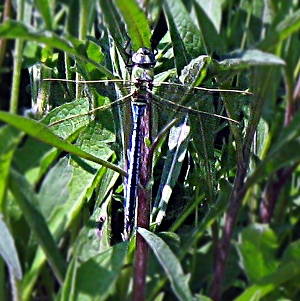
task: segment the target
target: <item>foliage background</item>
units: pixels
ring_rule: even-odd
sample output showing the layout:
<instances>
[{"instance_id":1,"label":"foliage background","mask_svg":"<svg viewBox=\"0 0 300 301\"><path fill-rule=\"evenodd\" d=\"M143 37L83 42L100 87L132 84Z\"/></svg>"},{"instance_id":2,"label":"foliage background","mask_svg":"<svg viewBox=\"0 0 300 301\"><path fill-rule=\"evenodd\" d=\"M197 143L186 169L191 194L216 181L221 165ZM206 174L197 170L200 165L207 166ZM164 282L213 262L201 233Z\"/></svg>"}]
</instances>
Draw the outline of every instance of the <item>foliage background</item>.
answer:
<instances>
[{"instance_id":1,"label":"foliage background","mask_svg":"<svg viewBox=\"0 0 300 301\"><path fill-rule=\"evenodd\" d=\"M192 172L197 176L178 181L184 187L173 187L180 199L191 193L187 184L193 187L194 199L183 208L173 199L175 214L168 213L172 221L155 230L156 235L140 230L152 249L149 265L147 292L147 300L191 300L192 295L200 300L218 299L229 300L293 300L299 299L299 154L299 38L300 12L298 1L187 1L184 8L180 1L150 1L144 5L148 11L147 19L133 2L79 1L36 1L31 4L21 1L2 7L3 23L0 28L1 44L0 58L1 72L1 120L8 125L1 126L0 139L0 176L1 228L0 249L2 257L0 267L0 300L124 300L132 296L132 264L134 248L134 239L129 243L116 243L121 239L117 235L122 196L122 170L111 163L122 165L120 140L126 148L126 139L115 129L102 126L88 119L50 130L42 124L21 117L25 108L34 107L30 114L37 116L55 104L49 102L50 84L40 79L56 77L72 78L75 68L83 79L110 79L116 77L111 71L113 66L121 78L127 75L124 61L126 57L122 51L128 31L134 49L150 44L149 30L157 20L159 8L163 5L169 25L170 37L159 48L157 74L174 67L178 73L200 52L233 59L225 68L225 79L232 78L241 86L246 80L254 95L250 103L237 108L246 122L239 128L232 127L226 137L228 141L221 149L212 144L215 160L205 167L203 158L196 162L199 152L189 144L188 150L196 167ZM91 105L82 98L72 104L56 103L61 108L44 120L44 124L71 115L87 112ZM102 241L98 239L95 230L99 217L108 213ZM108 99L96 97L93 106L101 106ZM162 155L167 152L167 144L165 140L161 147ZM210 175L211 191L204 180ZM30 79L31 99L26 93ZM229 104L226 109L230 113L234 106ZM60 140L54 133L74 144ZM161 161L157 160L156 167L159 172ZM261 52L246 52L255 48ZM217 285L223 279L222 289ZM10 115L2 111L10 109Z\"/></svg>"}]
</instances>

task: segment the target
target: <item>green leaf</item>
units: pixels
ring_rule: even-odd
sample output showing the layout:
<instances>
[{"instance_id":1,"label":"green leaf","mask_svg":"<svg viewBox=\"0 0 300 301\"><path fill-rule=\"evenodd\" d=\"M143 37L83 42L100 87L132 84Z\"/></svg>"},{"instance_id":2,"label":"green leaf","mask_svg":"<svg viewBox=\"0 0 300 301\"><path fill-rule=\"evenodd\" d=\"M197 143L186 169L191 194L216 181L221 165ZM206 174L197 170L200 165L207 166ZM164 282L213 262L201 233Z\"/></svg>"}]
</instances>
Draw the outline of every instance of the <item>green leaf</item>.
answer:
<instances>
[{"instance_id":1,"label":"green leaf","mask_svg":"<svg viewBox=\"0 0 300 301\"><path fill-rule=\"evenodd\" d=\"M266 225L255 224L248 227L242 231L240 240L237 246L239 253L241 257L242 264L244 268L249 280L253 283L258 282L262 278L272 273L277 270L278 263L276 259L276 254L278 249L278 245L277 238L274 232Z\"/></svg>"},{"instance_id":2,"label":"green leaf","mask_svg":"<svg viewBox=\"0 0 300 301\"><path fill-rule=\"evenodd\" d=\"M178 259L171 250L167 244L160 238L154 234L142 228L137 228L137 232L143 237L154 253L157 259L160 263L168 277L171 284L172 289L178 300L184 300L189 301L193 299L189 286L188 287L189 276L184 275L182 268Z\"/></svg>"},{"instance_id":3,"label":"green leaf","mask_svg":"<svg viewBox=\"0 0 300 301\"><path fill-rule=\"evenodd\" d=\"M221 0L196 0L194 4L196 8L196 6L201 6L206 15L209 19L211 23L214 27L217 33L218 31L219 33L222 22L222 7L223 1ZM203 35L206 35L205 31L203 31ZM198 19L198 23L202 21ZM210 34L207 35L208 37Z\"/></svg>"},{"instance_id":4,"label":"green leaf","mask_svg":"<svg viewBox=\"0 0 300 301\"><path fill-rule=\"evenodd\" d=\"M71 36L64 36L63 38L57 35L51 31L37 31L30 27L23 24L23 23L11 20L7 20L4 24L0 25L0 37L8 39L18 39L18 38L30 41L34 41L40 43L42 43L50 47L53 47L61 50L80 59L85 62L93 64L95 66L104 74L110 79L114 79L115 77L107 68L81 54L80 49L85 47L85 44L81 41Z\"/></svg>"},{"instance_id":5,"label":"green leaf","mask_svg":"<svg viewBox=\"0 0 300 301\"><path fill-rule=\"evenodd\" d=\"M90 121L90 117L87 113L89 112L90 107L89 101L85 98L81 98L61 105L55 108L41 120L41 123L48 126L51 131L62 138L66 139L75 132L80 129L87 125ZM74 119L73 116L78 116Z\"/></svg>"},{"instance_id":6,"label":"green leaf","mask_svg":"<svg viewBox=\"0 0 300 301\"><path fill-rule=\"evenodd\" d=\"M38 31L34 30L34 28L27 26L23 23L11 20L7 20L5 23L0 26L0 37L8 39L12 39L21 38L27 40L34 41L48 45L59 49L68 53L76 55L76 47L80 45L79 39L75 45L70 45L70 41L62 38L50 31ZM73 43L77 39L72 39Z\"/></svg>"},{"instance_id":7,"label":"green leaf","mask_svg":"<svg viewBox=\"0 0 300 301\"><path fill-rule=\"evenodd\" d=\"M193 58L205 53L200 32L194 23L191 19L186 9L180 0L169 0L164 2L164 8L166 15L169 29L172 41L176 67L179 75L181 71Z\"/></svg>"},{"instance_id":8,"label":"green leaf","mask_svg":"<svg viewBox=\"0 0 300 301\"><path fill-rule=\"evenodd\" d=\"M69 185L73 174L74 168L73 166L69 164L68 160L61 160L48 172L44 180L39 192L38 196L41 201L40 204L41 211L44 217L48 220L55 214L56 210L60 210L66 203L69 198L70 190Z\"/></svg>"},{"instance_id":9,"label":"green leaf","mask_svg":"<svg viewBox=\"0 0 300 301\"><path fill-rule=\"evenodd\" d=\"M265 296L269 293L276 290L281 286L288 281L292 279L299 279L300 271L300 260L283 264L273 273L267 276L260 280L257 284L253 285L248 288L238 297L233 300L236 301L242 301L257 300L261 300L261 298Z\"/></svg>"},{"instance_id":10,"label":"green leaf","mask_svg":"<svg viewBox=\"0 0 300 301\"><path fill-rule=\"evenodd\" d=\"M90 200L91 196L98 188L99 182L105 172L105 168L100 168L98 164L93 164L80 159L76 157L71 159L64 157L50 170L44 178L39 194L39 198L48 202L43 201L40 206L48 221L49 227L54 236L56 241L59 240L70 227L80 217L79 214L86 200ZM91 122L84 130L76 140L76 144L80 145L80 149L87 151L92 155L97 156L111 156L112 152L107 146L107 142L111 141L112 137L104 132L97 122ZM32 268L26 275L24 282L25 283L24 298L30 295L30 291L38 276L41 268L46 259L41 252L37 251ZM60 123L56 130L61 130L62 125ZM68 136L68 131L64 133Z\"/></svg>"},{"instance_id":11,"label":"green leaf","mask_svg":"<svg viewBox=\"0 0 300 301\"><path fill-rule=\"evenodd\" d=\"M193 87L196 87L200 85L204 80L207 74L207 71L209 67L212 60L210 56L204 55L202 55L192 60L189 64L184 67L179 78L180 82L185 85Z\"/></svg>"},{"instance_id":12,"label":"green leaf","mask_svg":"<svg viewBox=\"0 0 300 301\"><path fill-rule=\"evenodd\" d=\"M38 200L29 184L23 176L15 171L16 170L11 169L10 182L10 189L13 195L15 196L15 200L18 204L26 220L43 250L58 280L62 283L63 281L66 269L66 264L55 242L43 217L37 207Z\"/></svg>"},{"instance_id":13,"label":"green leaf","mask_svg":"<svg viewBox=\"0 0 300 301\"><path fill-rule=\"evenodd\" d=\"M212 299L206 296L202 295L195 295L195 298L192 300L199 301L212 301Z\"/></svg>"},{"instance_id":14,"label":"green leaf","mask_svg":"<svg viewBox=\"0 0 300 301\"><path fill-rule=\"evenodd\" d=\"M73 154L102 165L107 167L118 172L123 175L125 175L125 172L117 166L113 164L91 155L76 146L71 144L57 136L44 125L35 121L16 115L0 111L0 120L1 120L23 131L36 139L53 146L57 148L67 152Z\"/></svg>"},{"instance_id":15,"label":"green leaf","mask_svg":"<svg viewBox=\"0 0 300 301\"><path fill-rule=\"evenodd\" d=\"M285 66L285 62L280 58L270 53L264 52L260 50L256 49L250 49L252 50L240 51L235 51L231 53L224 55L224 59L218 63L223 70L238 69L254 66L267 66L274 65Z\"/></svg>"},{"instance_id":16,"label":"green leaf","mask_svg":"<svg viewBox=\"0 0 300 301\"><path fill-rule=\"evenodd\" d=\"M222 39L218 33L219 26L220 22L221 12L221 6L219 1L201 1L203 2L202 6L195 1L194 5L201 33L202 33L203 44L205 49L205 53L210 54L215 53L221 53L224 51L225 47Z\"/></svg>"},{"instance_id":17,"label":"green leaf","mask_svg":"<svg viewBox=\"0 0 300 301\"><path fill-rule=\"evenodd\" d=\"M71 291L76 291L74 298L74 300L81 300L85 294L87 299L91 298L93 300L105 300L110 291L114 286L117 279L119 278L121 270L128 248L127 243L122 243L109 248L102 252L103 242L103 238L100 240L96 232L98 224L100 210L95 210L87 225L81 231L75 242L74 259L69 266L67 274L62 292L62 296L60 300L69 300ZM99 283L93 280L92 276L99 280Z\"/></svg>"},{"instance_id":18,"label":"green leaf","mask_svg":"<svg viewBox=\"0 0 300 301\"><path fill-rule=\"evenodd\" d=\"M206 215L200 220L199 224L195 227L191 233L190 232L189 238L186 242L184 247L183 248L183 252L188 252L189 248L202 236L204 232L215 220L218 217L224 212L228 205L229 198L232 191L232 186L226 180L222 179L221 179L219 185L220 183L220 192L217 201L211 206L210 207Z\"/></svg>"},{"instance_id":19,"label":"green leaf","mask_svg":"<svg viewBox=\"0 0 300 301\"><path fill-rule=\"evenodd\" d=\"M101 11L103 12L105 22L109 31L115 42L119 50L123 49L126 45L127 41L126 30L124 25L113 1L100 0ZM123 56L123 59L125 59L125 56Z\"/></svg>"},{"instance_id":20,"label":"green leaf","mask_svg":"<svg viewBox=\"0 0 300 301\"><path fill-rule=\"evenodd\" d=\"M96 62L102 62L105 56L98 44L97 44L93 41L91 39L87 45L86 52L88 57L92 60ZM85 66L83 62L79 68L84 71L84 78L91 80L98 80L102 78L102 75L94 64L87 63L85 64Z\"/></svg>"},{"instance_id":21,"label":"green leaf","mask_svg":"<svg viewBox=\"0 0 300 301\"><path fill-rule=\"evenodd\" d=\"M71 160L67 157L64 157L49 171L44 179L38 198L43 198L40 207L48 222L49 228L53 234L55 241L59 241L64 234L68 231L71 225L77 222L80 217L80 213L86 200L90 198L92 193L97 188L98 178L102 176L102 169L96 170L84 162L79 160ZM31 292L38 277L41 269L47 258L46 258L39 248L29 270L25 275L24 284L23 297L26 301L30 296ZM65 182L66 184L63 190L57 190L63 184L59 182ZM62 174L65 179L62 181L58 174Z\"/></svg>"},{"instance_id":22,"label":"green leaf","mask_svg":"<svg viewBox=\"0 0 300 301\"><path fill-rule=\"evenodd\" d=\"M35 7L39 12L43 18L43 22L44 21L46 26L45 27L49 30L51 30L53 27L52 23L54 18L53 17L53 12L52 12L54 1L52 0L34 0L34 3Z\"/></svg>"},{"instance_id":23,"label":"green leaf","mask_svg":"<svg viewBox=\"0 0 300 301\"><path fill-rule=\"evenodd\" d=\"M132 46L134 51L137 51L139 48L144 47L151 48L150 41L151 33L147 18L144 12L140 8L135 0L129 0L125 1L121 0L116 0L115 2L125 22L127 28L127 32L131 40Z\"/></svg>"},{"instance_id":24,"label":"green leaf","mask_svg":"<svg viewBox=\"0 0 300 301\"><path fill-rule=\"evenodd\" d=\"M0 146L1 144L0 153L0 180L1 178L0 185L0 203L2 208L3 201L6 193L8 177L9 177L9 172L12 160L15 153L16 148L21 139L23 135L17 130L13 128L8 126L3 126L5 127L0 128Z\"/></svg>"},{"instance_id":25,"label":"green leaf","mask_svg":"<svg viewBox=\"0 0 300 301\"><path fill-rule=\"evenodd\" d=\"M190 127L187 124L187 117L181 123L171 129L170 132L168 144L169 147L162 175L159 192L158 193L153 206L153 212L157 213L157 214L155 221L156 224L160 225L165 214L167 209L167 206L171 196L173 188L174 188L178 180L184 158L186 153L189 140ZM159 210L158 212L155 210Z\"/></svg>"},{"instance_id":26,"label":"green leaf","mask_svg":"<svg viewBox=\"0 0 300 301\"><path fill-rule=\"evenodd\" d=\"M0 216L0 229L1 233L0 240L0 254L7 266L10 271L17 279L21 279L22 277L22 271L21 267L17 250L15 244L14 239L11 234L3 219L3 217L1 213Z\"/></svg>"},{"instance_id":27,"label":"green leaf","mask_svg":"<svg viewBox=\"0 0 300 301\"><path fill-rule=\"evenodd\" d=\"M106 251L95 255L83 263L78 262L71 264L66 279L66 285L62 293L63 297L59 301L67 300L79 300L77 301L85 300L96 301L107 300L107 296L111 293L120 274L127 251L128 244L124 242L112 247ZM71 299L70 296L74 296Z\"/></svg>"},{"instance_id":28,"label":"green leaf","mask_svg":"<svg viewBox=\"0 0 300 301\"><path fill-rule=\"evenodd\" d=\"M285 16L287 17L277 25L275 29L271 29L270 31L264 40L259 43L258 47L260 49L268 51L268 50L272 49L289 37L294 33L296 33L300 28L300 9L299 9L294 12Z\"/></svg>"},{"instance_id":29,"label":"green leaf","mask_svg":"<svg viewBox=\"0 0 300 301\"><path fill-rule=\"evenodd\" d=\"M300 130L299 126L300 118L300 113L298 112L294 117L292 122L289 125L282 129L281 133L277 135L278 138L265 158L250 177L248 178L247 183L248 185L252 185L252 183L257 183L258 180L263 178L281 168L292 164L299 161L300 157L299 151L300 143ZM288 148L289 152L286 151Z\"/></svg>"},{"instance_id":30,"label":"green leaf","mask_svg":"<svg viewBox=\"0 0 300 301\"><path fill-rule=\"evenodd\" d=\"M283 262L287 262L286 263L292 260L296 261L300 260L300 240L298 240L294 242L288 245L288 246L284 252L283 257Z\"/></svg>"}]
</instances>

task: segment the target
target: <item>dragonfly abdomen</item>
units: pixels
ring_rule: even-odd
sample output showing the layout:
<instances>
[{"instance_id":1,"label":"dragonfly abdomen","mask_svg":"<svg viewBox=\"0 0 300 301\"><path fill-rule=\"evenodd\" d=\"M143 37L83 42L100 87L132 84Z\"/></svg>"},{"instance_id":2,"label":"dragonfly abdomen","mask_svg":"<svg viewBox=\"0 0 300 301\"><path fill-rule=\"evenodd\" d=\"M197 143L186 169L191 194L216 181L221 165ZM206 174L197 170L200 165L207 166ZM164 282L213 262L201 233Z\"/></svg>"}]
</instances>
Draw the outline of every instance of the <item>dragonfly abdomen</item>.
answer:
<instances>
[{"instance_id":1,"label":"dragonfly abdomen","mask_svg":"<svg viewBox=\"0 0 300 301\"><path fill-rule=\"evenodd\" d=\"M134 220L135 212L135 205L137 198L137 191L139 179L140 162L141 152L141 145L143 138L142 136L141 125L142 120L147 104L142 102L132 102L131 106L132 110L132 119L133 125L132 129L130 150L129 157L129 166L128 171L126 192L125 207L125 226L124 224L125 235L130 233L132 229Z\"/></svg>"},{"instance_id":2,"label":"dragonfly abdomen","mask_svg":"<svg viewBox=\"0 0 300 301\"><path fill-rule=\"evenodd\" d=\"M135 217L135 210L138 197L137 195L138 191L139 177L141 161L141 150L145 132L143 128L143 121L144 115L148 113L149 109L149 101L152 96L153 78L153 68L155 64L155 58L153 53L147 48L140 48L132 57L133 66L132 73L132 80L134 83L131 106L132 114L132 128L130 148L129 159L129 166L127 174L127 182L125 192L124 217L124 235L125 239L128 239L134 223Z\"/></svg>"}]
</instances>

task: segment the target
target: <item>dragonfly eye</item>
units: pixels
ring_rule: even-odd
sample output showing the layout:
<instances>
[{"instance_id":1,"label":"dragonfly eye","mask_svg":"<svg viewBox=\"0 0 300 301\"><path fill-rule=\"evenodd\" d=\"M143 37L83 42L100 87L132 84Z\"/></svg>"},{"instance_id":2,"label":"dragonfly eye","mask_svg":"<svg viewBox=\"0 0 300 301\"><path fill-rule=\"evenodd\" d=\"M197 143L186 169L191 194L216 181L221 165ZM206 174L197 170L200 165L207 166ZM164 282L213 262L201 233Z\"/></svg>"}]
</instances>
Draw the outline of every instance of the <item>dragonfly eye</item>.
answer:
<instances>
[{"instance_id":1,"label":"dragonfly eye","mask_svg":"<svg viewBox=\"0 0 300 301\"><path fill-rule=\"evenodd\" d=\"M156 62L154 54L148 48L142 47L144 48L139 48L137 52L132 55L132 61L134 64L142 66L144 68L152 68L155 66Z\"/></svg>"}]
</instances>

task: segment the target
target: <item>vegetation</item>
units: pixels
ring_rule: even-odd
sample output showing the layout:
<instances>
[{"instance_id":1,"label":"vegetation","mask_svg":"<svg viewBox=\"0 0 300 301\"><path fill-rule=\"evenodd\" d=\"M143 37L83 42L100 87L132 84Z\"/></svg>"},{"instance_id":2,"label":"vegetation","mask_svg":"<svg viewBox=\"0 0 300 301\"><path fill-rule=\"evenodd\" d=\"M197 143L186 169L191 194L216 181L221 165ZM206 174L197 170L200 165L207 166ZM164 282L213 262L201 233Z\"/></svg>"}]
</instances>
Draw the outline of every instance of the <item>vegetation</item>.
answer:
<instances>
[{"instance_id":1,"label":"vegetation","mask_svg":"<svg viewBox=\"0 0 300 301\"><path fill-rule=\"evenodd\" d=\"M243 91L245 93L205 93L213 99L198 99L196 110L221 115L226 118L190 114L189 121L183 119L171 129L163 130L172 120L175 113L160 104L154 134L160 133L158 142L154 144L153 180L146 189L152 189L153 207L150 230L138 227L137 231L149 245L146 300L300 300L299 188L300 86L299 34L300 12L298 1L287 0L269 1L206 1L186 1L184 5L180 0L150 1L140 8L135 1L36 1L30 4L20 0L13 8L8 0L1 9L3 22L0 28L1 45L0 49L1 85L0 119L3 123L0 129L0 231L0 300L131 300L142 287L133 286L134 273L135 235L128 241L122 241L124 156L126 160L130 131L130 113L126 96L128 92L119 79L128 80L130 73L126 65L128 48L151 47L151 33L163 10L168 26L168 34L158 40L155 73L155 81L178 82L179 77L187 85ZM116 80L116 90L110 90L111 81L99 86L85 84L73 87L74 81ZM181 97L180 91L169 84L165 93ZM186 96L184 106L196 108ZM116 104L109 110L103 110L111 103ZM90 114L90 109L103 108Z\"/></svg>"}]
</instances>

